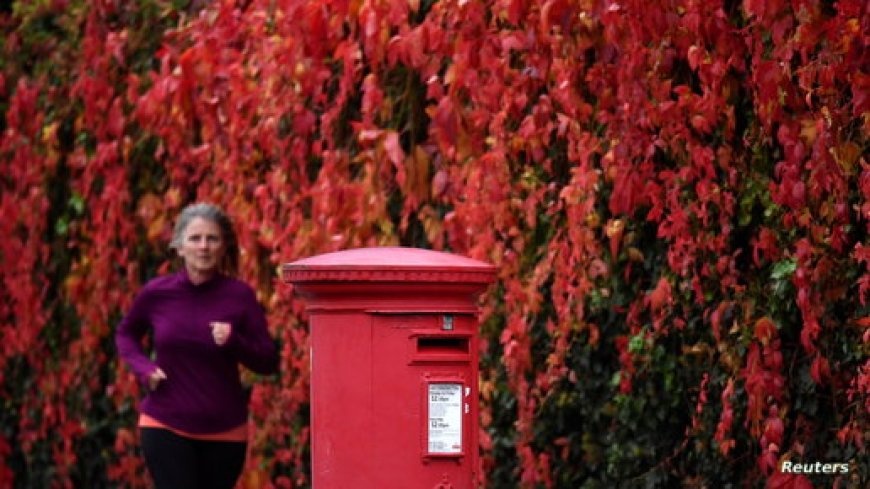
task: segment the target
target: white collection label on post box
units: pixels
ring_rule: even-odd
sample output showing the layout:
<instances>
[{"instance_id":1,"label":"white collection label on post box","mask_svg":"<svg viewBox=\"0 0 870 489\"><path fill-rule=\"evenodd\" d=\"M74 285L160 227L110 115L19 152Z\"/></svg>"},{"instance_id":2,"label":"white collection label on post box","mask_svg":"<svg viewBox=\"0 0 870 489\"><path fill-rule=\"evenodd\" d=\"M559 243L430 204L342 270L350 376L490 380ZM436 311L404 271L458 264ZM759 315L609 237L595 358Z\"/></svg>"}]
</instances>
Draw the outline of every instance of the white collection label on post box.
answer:
<instances>
[{"instance_id":1,"label":"white collection label on post box","mask_svg":"<svg viewBox=\"0 0 870 489\"><path fill-rule=\"evenodd\" d=\"M428 388L428 453L433 454L462 454L462 385L455 383L429 383Z\"/></svg>"}]
</instances>

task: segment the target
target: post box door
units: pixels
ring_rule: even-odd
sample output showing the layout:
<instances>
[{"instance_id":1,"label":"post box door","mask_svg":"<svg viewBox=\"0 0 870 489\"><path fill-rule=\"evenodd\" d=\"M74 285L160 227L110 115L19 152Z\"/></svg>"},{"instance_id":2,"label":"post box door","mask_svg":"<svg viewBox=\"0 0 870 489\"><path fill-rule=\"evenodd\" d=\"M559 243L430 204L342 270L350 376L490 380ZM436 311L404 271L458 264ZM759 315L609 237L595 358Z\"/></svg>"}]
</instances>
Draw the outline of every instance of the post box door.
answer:
<instances>
[{"instance_id":1,"label":"post box door","mask_svg":"<svg viewBox=\"0 0 870 489\"><path fill-rule=\"evenodd\" d=\"M476 320L471 314L374 314L372 327L372 388L373 436L389 437L388 443L377 443L374 455L383 466L377 471L385 475L378 488L472 488L475 477L477 454L477 366Z\"/></svg>"}]
</instances>

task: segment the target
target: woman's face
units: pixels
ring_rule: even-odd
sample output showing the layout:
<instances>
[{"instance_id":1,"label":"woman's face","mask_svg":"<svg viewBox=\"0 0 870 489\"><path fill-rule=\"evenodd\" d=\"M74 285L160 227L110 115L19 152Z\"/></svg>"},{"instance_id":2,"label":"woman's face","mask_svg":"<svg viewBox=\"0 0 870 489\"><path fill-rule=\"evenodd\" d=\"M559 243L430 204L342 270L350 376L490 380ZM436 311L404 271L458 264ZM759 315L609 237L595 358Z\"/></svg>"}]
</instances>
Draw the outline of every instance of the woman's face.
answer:
<instances>
[{"instance_id":1,"label":"woman's face","mask_svg":"<svg viewBox=\"0 0 870 489\"><path fill-rule=\"evenodd\" d=\"M217 272L224 256L225 246L221 230L217 223L200 217L194 217L184 230L182 241L177 253L184 261L185 267L191 276L207 277Z\"/></svg>"}]
</instances>

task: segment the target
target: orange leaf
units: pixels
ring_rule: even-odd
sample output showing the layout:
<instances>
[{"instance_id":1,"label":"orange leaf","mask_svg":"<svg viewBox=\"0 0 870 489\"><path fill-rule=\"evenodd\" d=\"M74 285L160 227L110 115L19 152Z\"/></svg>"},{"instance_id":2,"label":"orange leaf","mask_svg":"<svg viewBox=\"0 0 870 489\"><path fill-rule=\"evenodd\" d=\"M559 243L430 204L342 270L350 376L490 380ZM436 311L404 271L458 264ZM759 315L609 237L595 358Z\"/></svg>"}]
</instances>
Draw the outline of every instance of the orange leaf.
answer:
<instances>
[{"instance_id":1,"label":"orange leaf","mask_svg":"<svg viewBox=\"0 0 870 489\"><path fill-rule=\"evenodd\" d=\"M764 317L755 322L754 335L763 345L767 345L771 338L775 337L777 330L775 325L768 317Z\"/></svg>"}]
</instances>

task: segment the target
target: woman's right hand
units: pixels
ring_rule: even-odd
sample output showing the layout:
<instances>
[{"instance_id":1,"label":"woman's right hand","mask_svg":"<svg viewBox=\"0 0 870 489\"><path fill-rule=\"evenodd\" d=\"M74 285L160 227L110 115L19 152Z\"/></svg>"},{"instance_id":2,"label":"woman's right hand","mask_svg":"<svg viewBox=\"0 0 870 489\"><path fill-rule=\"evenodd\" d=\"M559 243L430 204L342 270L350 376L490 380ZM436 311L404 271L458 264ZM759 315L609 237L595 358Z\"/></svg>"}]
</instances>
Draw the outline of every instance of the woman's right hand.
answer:
<instances>
[{"instance_id":1,"label":"woman's right hand","mask_svg":"<svg viewBox=\"0 0 870 489\"><path fill-rule=\"evenodd\" d=\"M158 367L149 375L148 382L150 391L155 391L161 382L167 379L167 377L165 373L162 369Z\"/></svg>"}]
</instances>

